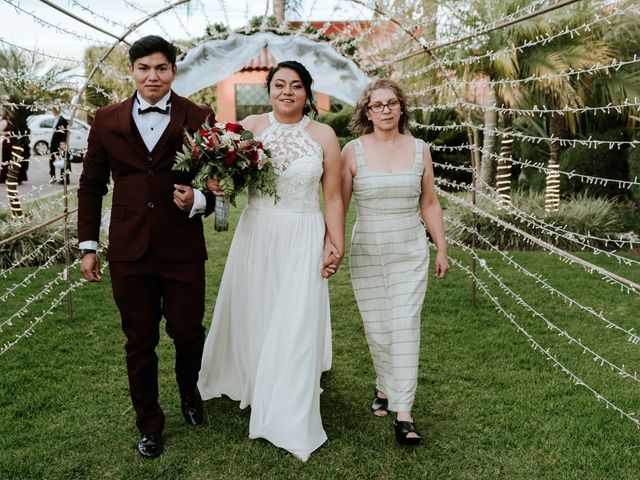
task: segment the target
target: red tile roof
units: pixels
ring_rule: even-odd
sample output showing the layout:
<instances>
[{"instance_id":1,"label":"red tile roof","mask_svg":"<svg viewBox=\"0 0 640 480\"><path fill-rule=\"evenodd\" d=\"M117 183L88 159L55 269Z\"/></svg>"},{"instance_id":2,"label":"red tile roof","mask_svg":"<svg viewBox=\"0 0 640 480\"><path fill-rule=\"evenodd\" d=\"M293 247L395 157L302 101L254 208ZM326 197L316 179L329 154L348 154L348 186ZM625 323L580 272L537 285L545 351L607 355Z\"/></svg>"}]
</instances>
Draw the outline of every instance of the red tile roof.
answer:
<instances>
[{"instance_id":1,"label":"red tile roof","mask_svg":"<svg viewBox=\"0 0 640 480\"><path fill-rule=\"evenodd\" d=\"M268 70L276 65L276 63L266 47L260 52L260 53L248 61L248 63L242 68L242 72L243 71Z\"/></svg>"}]
</instances>

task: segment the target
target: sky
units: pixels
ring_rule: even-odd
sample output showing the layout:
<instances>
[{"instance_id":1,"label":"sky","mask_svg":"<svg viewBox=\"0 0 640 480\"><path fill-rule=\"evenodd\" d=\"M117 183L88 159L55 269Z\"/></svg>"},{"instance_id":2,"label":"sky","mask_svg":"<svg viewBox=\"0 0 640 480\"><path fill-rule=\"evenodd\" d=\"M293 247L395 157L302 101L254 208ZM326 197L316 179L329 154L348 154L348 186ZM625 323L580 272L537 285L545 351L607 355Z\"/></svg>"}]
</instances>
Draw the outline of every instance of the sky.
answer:
<instances>
[{"instance_id":1,"label":"sky","mask_svg":"<svg viewBox=\"0 0 640 480\"><path fill-rule=\"evenodd\" d=\"M108 35L95 30L59 12L54 8L36 0L0 0L0 40L51 55L80 60L86 46L100 44L109 45L116 41ZM269 0L191 0L188 4L164 13L142 26L128 37L132 40L148 34L157 34L173 39L188 39L203 35L207 24L222 23L235 28L245 26L249 18L273 11ZM50 0L56 5L106 30L119 36L133 23L171 3L167 0ZM312 20L351 20L371 17L368 10L347 0L303 0L297 18Z\"/></svg>"}]
</instances>

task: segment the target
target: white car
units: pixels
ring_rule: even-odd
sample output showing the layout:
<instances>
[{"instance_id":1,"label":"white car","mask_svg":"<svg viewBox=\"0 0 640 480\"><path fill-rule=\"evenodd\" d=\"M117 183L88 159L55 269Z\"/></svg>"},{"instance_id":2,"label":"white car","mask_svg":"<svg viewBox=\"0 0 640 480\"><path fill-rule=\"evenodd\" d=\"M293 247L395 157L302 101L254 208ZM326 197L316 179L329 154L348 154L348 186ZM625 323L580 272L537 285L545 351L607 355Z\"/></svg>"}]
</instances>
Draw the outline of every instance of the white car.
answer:
<instances>
[{"instance_id":1,"label":"white car","mask_svg":"<svg viewBox=\"0 0 640 480\"><path fill-rule=\"evenodd\" d=\"M30 148L32 155L48 155L50 143L54 129L53 128L56 117L51 114L40 114L38 115L33 115L28 118L28 124L30 131ZM88 137L90 126L82 120L74 119L74 124L69 135L69 148L73 151L81 151L87 148Z\"/></svg>"}]
</instances>

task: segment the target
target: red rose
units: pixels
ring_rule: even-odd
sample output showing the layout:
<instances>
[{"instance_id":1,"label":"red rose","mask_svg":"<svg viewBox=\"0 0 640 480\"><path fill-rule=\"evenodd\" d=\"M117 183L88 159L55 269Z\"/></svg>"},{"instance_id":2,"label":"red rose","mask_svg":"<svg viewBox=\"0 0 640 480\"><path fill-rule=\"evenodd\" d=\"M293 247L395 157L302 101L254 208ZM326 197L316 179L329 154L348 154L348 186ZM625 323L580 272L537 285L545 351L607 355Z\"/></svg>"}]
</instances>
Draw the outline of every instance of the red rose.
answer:
<instances>
[{"instance_id":1,"label":"red rose","mask_svg":"<svg viewBox=\"0 0 640 480\"><path fill-rule=\"evenodd\" d=\"M199 129L199 132L201 136L206 138L209 134L209 131L204 129Z\"/></svg>"},{"instance_id":2,"label":"red rose","mask_svg":"<svg viewBox=\"0 0 640 480\"><path fill-rule=\"evenodd\" d=\"M230 167L234 165L236 163L238 156L235 150L229 150L227 154L224 158L223 161L226 167Z\"/></svg>"},{"instance_id":3,"label":"red rose","mask_svg":"<svg viewBox=\"0 0 640 480\"><path fill-rule=\"evenodd\" d=\"M251 153L251 160L250 158L251 163L256 164L259 162L259 154L257 150L253 150L249 153Z\"/></svg>"},{"instance_id":4,"label":"red rose","mask_svg":"<svg viewBox=\"0 0 640 480\"><path fill-rule=\"evenodd\" d=\"M244 130L243 126L239 124L233 123L226 123L225 127L228 132L241 134Z\"/></svg>"},{"instance_id":5,"label":"red rose","mask_svg":"<svg viewBox=\"0 0 640 480\"><path fill-rule=\"evenodd\" d=\"M198 153L198 145L194 145L193 148L193 152L192 152L194 157L195 157L197 161L196 163L199 163L200 159L200 157Z\"/></svg>"}]
</instances>

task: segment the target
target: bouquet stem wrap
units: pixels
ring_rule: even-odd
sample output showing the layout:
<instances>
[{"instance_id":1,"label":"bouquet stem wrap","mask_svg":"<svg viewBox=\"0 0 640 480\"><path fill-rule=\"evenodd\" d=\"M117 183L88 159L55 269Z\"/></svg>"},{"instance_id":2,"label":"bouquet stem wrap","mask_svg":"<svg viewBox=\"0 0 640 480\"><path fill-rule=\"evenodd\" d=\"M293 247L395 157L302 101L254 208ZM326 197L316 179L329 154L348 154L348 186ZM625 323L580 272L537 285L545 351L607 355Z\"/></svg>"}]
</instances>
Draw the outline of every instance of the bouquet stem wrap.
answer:
<instances>
[{"instance_id":1,"label":"bouquet stem wrap","mask_svg":"<svg viewBox=\"0 0 640 480\"><path fill-rule=\"evenodd\" d=\"M222 197L216 197L215 206L215 214L214 227L216 231L227 231L229 228L229 216L230 200L226 195Z\"/></svg>"}]
</instances>

